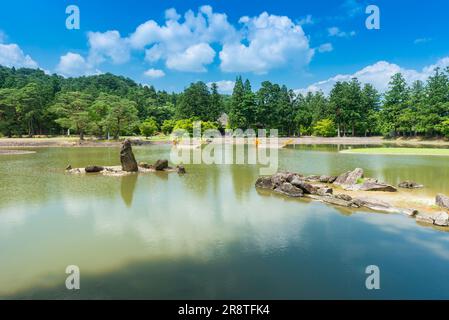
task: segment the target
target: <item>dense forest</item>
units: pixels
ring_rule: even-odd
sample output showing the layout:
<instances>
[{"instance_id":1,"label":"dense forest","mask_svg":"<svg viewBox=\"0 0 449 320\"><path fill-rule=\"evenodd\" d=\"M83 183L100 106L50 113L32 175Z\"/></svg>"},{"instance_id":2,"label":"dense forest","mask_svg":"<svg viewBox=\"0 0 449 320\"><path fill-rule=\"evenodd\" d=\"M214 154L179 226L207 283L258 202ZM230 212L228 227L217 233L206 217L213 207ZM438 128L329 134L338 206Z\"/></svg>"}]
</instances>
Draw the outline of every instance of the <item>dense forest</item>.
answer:
<instances>
[{"instance_id":1,"label":"dense forest","mask_svg":"<svg viewBox=\"0 0 449 320\"><path fill-rule=\"evenodd\" d=\"M102 138L117 138L121 135L140 135L151 136L159 132L167 134L176 129L192 130L192 122L201 120L203 129L216 128L222 130L226 127L243 129L276 128L282 136L312 135L323 136L357 136L382 135L390 137L405 136L449 137L449 68L445 70L436 69L433 75L425 82L417 81L409 87L400 73L393 76L385 93L381 94L370 84L363 85L355 78L347 82L337 82L327 97L321 92L298 94L284 86L265 81L257 91L252 90L250 81L237 77L232 95L219 94L215 84L209 87L203 82L191 83L182 93L169 93L165 91L157 91L153 86L143 86L128 78L107 74L67 79L57 75L47 75L42 70L0 67L0 135L6 137L44 135L79 134L82 140L86 134ZM227 124L218 119L228 118Z\"/></svg>"}]
</instances>

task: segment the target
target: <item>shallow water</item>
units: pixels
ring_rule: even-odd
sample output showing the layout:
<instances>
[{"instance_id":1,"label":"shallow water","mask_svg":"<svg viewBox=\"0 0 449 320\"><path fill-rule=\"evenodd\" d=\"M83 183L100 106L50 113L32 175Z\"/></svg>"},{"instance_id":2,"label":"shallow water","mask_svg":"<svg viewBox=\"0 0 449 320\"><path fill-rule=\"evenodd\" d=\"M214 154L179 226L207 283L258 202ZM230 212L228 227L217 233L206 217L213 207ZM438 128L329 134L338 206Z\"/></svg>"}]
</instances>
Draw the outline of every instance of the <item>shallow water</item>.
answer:
<instances>
[{"instance_id":1,"label":"shallow water","mask_svg":"<svg viewBox=\"0 0 449 320\"><path fill-rule=\"evenodd\" d=\"M253 185L259 174L257 166L239 165L208 166L204 165L187 166L188 174L181 176L165 173L120 177L66 175L63 169L70 163L74 168L91 164L118 165L118 148L36 148L37 154L0 156L0 298L173 298L186 299L241 298L266 299L329 298L449 298L449 233L429 227L419 226L413 219L399 215L349 211L302 199L291 199L256 191ZM449 163L446 157L367 155L338 154L339 146L297 146L279 151L280 169L310 174L337 174L355 167L363 167L367 174L393 184L408 179L423 183L427 188L413 191L415 197L432 197L439 192L449 194ZM159 158L168 158L169 146L134 147L137 159L152 162ZM365 267L374 264L381 268L381 290L370 291L365 288ZM65 287L67 265L78 265L81 272L81 291L68 291Z\"/></svg>"}]
</instances>

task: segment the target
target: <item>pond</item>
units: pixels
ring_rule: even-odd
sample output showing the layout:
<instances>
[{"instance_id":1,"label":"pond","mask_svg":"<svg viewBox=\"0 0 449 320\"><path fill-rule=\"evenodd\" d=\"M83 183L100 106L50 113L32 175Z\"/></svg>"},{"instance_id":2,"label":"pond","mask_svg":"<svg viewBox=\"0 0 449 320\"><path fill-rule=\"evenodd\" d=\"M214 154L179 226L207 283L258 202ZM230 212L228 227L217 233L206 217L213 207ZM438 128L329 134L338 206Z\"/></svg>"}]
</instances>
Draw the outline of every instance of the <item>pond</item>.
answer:
<instances>
[{"instance_id":1,"label":"pond","mask_svg":"<svg viewBox=\"0 0 449 320\"><path fill-rule=\"evenodd\" d=\"M118 148L28 148L38 153L18 155L1 155L0 163L0 298L56 298L69 299L92 298L191 299L327 299L449 298L449 233L417 224L414 219L399 215L357 211L347 211L321 203L260 193L253 187L260 171L257 166L241 165L188 165L186 175L180 176L175 173L159 173L121 177L68 175L64 171L65 166L81 167L92 164L119 165ZM411 191L411 196L432 198L439 192L449 194L449 161L444 157L341 154L338 146L296 146L279 151L279 169L311 174L336 174L358 167L364 168L367 174L395 185L404 180L413 180L426 185L424 189ZM151 162L161 158L169 158L170 146L135 146L136 159ZM79 266L81 274L81 290L70 291L65 288L66 268L69 264ZM380 270L380 290L367 290L365 267L376 264Z\"/></svg>"}]
</instances>

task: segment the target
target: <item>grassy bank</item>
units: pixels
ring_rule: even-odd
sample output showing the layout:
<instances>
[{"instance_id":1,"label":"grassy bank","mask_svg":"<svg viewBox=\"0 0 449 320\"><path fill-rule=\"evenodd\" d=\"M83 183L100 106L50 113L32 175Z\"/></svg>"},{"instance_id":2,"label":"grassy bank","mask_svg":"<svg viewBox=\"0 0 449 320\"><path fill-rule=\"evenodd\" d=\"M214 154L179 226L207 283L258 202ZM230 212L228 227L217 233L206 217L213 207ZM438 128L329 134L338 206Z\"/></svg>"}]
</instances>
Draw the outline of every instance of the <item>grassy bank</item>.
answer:
<instances>
[{"instance_id":1,"label":"grassy bank","mask_svg":"<svg viewBox=\"0 0 449 320\"><path fill-rule=\"evenodd\" d=\"M437 156L449 156L449 149L435 148L357 148L355 149L349 149L341 151L341 153L360 154L383 155L414 155Z\"/></svg>"}]
</instances>

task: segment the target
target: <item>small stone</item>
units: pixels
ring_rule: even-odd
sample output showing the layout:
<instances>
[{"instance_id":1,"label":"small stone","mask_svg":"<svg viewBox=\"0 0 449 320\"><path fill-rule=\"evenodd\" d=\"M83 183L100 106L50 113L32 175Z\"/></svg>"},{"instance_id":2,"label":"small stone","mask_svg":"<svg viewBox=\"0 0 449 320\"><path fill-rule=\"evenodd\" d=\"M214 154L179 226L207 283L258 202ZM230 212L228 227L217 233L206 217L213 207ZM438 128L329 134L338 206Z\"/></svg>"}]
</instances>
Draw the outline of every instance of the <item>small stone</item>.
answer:
<instances>
[{"instance_id":1,"label":"small stone","mask_svg":"<svg viewBox=\"0 0 449 320\"><path fill-rule=\"evenodd\" d=\"M411 181L402 181L398 186L398 187L403 188L410 189L423 188L424 186L415 182Z\"/></svg>"},{"instance_id":2,"label":"small stone","mask_svg":"<svg viewBox=\"0 0 449 320\"><path fill-rule=\"evenodd\" d=\"M89 166L85 168L85 172L88 173L96 173L100 172L104 170L104 167L100 166Z\"/></svg>"},{"instance_id":3,"label":"small stone","mask_svg":"<svg viewBox=\"0 0 449 320\"><path fill-rule=\"evenodd\" d=\"M179 165L175 168L177 168L177 173L180 174L186 174L186 171L184 166L180 165Z\"/></svg>"},{"instance_id":4,"label":"small stone","mask_svg":"<svg viewBox=\"0 0 449 320\"><path fill-rule=\"evenodd\" d=\"M449 197L442 194L438 194L436 197L436 205L441 207L444 208L449 209Z\"/></svg>"},{"instance_id":5,"label":"small stone","mask_svg":"<svg viewBox=\"0 0 449 320\"><path fill-rule=\"evenodd\" d=\"M163 171L163 170L168 168L168 160L157 160L155 164L154 165L155 170L159 171Z\"/></svg>"},{"instance_id":6,"label":"small stone","mask_svg":"<svg viewBox=\"0 0 449 320\"><path fill-rule=\"evenodd\" d=\"M143 162L140 162L139 165L139 167L146 169L153 169L153 165Z\"/></svg>"}]
</instances>

